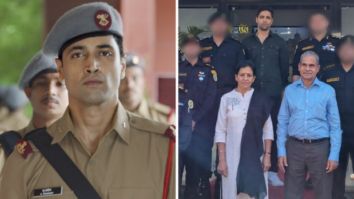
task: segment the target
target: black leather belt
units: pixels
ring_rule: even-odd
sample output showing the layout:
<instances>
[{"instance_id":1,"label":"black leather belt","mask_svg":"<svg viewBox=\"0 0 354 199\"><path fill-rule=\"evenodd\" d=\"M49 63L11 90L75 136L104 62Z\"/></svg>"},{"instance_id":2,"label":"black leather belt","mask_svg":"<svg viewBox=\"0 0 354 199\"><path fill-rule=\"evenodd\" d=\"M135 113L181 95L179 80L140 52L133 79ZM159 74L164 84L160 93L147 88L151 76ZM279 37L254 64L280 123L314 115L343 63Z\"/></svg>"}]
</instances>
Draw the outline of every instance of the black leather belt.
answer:
<instances>
[{"instance_id":1,"label":"black leather belt","mask_svg":"<svg viewBox=\"0 0 354 199\"><path fill-rule=\"evenodd\" d=\"M328 138L312 139L301 139L294 137L288 137L292 140L306 144L317 143L322 142L330 139Z\"/></svg>"}]
</instances>

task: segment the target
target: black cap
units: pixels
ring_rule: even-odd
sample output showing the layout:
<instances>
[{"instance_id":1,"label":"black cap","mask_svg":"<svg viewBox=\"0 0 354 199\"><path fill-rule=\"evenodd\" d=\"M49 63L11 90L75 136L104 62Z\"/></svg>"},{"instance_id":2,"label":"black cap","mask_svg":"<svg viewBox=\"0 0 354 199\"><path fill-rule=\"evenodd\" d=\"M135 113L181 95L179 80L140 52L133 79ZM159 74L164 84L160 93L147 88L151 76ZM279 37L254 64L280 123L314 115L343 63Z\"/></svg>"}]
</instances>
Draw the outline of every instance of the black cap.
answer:
<instances>
[{"instance_id":1,"label":"black cap","mask_svg":"<svg viewBox=\"0 0 354 199\"><path fill-rule=\"evenodd\" d=\"M182 47L190 43L194 43L199 45L199 39L198 37L193 35L194 34L189 34L187 35L183 38L181 40L181 45Z\"/></svg>"},{"instance_id":2,"label":"black cap","mask_svg":"<svg viewBox=\"0 0 354 199\"><path fill-rule=\"evenodd\" d=\"M230 20L226 13L219 11L218 11L214 13L209 17L208 22L208 24L210 24L214 22L215 20L219 19L223 19L225 22L230 23Z\"/></svg>"},{"instance_id":3,"label":"black cap","mask_svg":"<svg viewBox=\"0 0 354 199\"><path fill-rule=\"evenodd\" d=\"M339 41L337 45L337 50L338 50L345 44L349 44L354 46L354 36L352 35L347 35L343 37L339 40Z\"/></svg>"}]
</instances>

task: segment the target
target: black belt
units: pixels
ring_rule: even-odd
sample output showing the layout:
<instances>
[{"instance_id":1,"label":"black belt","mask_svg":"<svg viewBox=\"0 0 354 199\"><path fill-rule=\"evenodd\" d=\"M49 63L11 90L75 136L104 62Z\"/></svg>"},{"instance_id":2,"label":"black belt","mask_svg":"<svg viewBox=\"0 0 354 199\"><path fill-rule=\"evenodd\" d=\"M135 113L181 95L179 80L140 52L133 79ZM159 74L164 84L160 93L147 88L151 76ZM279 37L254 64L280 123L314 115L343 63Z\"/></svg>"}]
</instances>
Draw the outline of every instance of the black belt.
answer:
<instances>
[{"instance_id":1,"label":"black belt","mask_svg":"<svg viewBox=\"0 0 354 199\"><path fill-rule=\"evenodd\" d=\"M288 137L292 140L306 144L317 143L329 140L329 139L328 137L324 138L316 139L301 139L294 137Z\"/></svg>"}]
</instances>

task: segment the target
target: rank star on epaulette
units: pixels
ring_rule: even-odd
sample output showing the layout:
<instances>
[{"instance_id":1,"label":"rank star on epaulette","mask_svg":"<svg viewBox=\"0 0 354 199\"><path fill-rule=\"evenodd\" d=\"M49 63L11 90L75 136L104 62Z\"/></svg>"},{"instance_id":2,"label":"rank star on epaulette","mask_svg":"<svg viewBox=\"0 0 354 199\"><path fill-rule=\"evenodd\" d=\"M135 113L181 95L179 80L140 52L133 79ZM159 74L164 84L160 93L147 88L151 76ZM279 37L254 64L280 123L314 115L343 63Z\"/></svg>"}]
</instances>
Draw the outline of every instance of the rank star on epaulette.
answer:
<instances>
[{"instance_id":1,"label":"rank star on epaulette","mask_svg":"<svg viewBox=\"0 0 354 199\"><path fill-rule=\"evenodd\" d=\"M32 148L28 141L24 140L19 140L16 145L16 147L15 145L17 151L22 157L26 159L29 154L33 152Z\"/></svg>"}]
</instances>

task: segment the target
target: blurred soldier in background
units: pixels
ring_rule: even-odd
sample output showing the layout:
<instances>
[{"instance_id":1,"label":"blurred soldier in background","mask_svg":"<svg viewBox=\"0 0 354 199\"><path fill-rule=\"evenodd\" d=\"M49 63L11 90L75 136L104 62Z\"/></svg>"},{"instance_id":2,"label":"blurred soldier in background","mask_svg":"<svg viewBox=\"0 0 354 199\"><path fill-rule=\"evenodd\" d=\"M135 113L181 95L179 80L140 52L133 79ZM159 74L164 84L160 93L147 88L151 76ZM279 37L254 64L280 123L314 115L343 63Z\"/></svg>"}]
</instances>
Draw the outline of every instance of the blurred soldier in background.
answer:
<instances>
[{"instance_id":1,"label":"blurred soldier in background","mask_svg":"<svg viewBox=\"0 0 354 199\"><path fill-rule=\"evenodd\" d=\"M28 118L24 115L23 110L24 106L26 105L28 101L23 91L13 84L12 86L1 86L0 89L0 131L15 130L25 127L28 123L29 122Z\"/></svg>"},{"instance_id":2,"label":"blurred soldier in background","mask_svg":"<svg viewBox=\"0 0 354 199\"><path fill-rule=\"evenodd\" d=\"M150 100L145 98L144 94L145 86L144 70L145 64L143 60L135 54L131 53L126 53L126 76L121 82L119 89L119 96L122 103L126 109L130 111L146 118L161 122L168 123L174 123L174 110L170 107L157 102L154 102Z\"/></svg>"},{"instance_id":3,"label":"blurred soldier in background","mask_svg":"<svg viewBox=\"0 0 354 199\"><path fill-rule=\"evenodd\" d=\"M314 12L310 17L308 22L308 26L310 34L310 37L299 42L296 48L294 57L293 66L293 75L292 79L295 81L300 78L300 74L298 69L298 65L300 61L300 57L304 52L309 50L313 51L318 54L320 62L320 71L317 76L320 77L323 72L329 69L334 67L338 59L336 52L336 46L338 42L338 38L336 38L330 35L329 28L330 22L326 14L321 12Z\"/></svg>"},{"instance_id":4,"label":"blurred soldier in background","mask_svg":"<svg viewBox=\"0 0 354 199\"><path fill-rule=\"evenodd\" d=\"M60 79L56 67L54 60L46 56L41 52L38 52L32 59L25 68L20 79L19 84L20 88L24 90L32 106L33 110L31 121L26 127L20 130L15 128L6 130L18 130L17 132L11 131L7 131L0 135L0 172L2 168L7 155L8 157L16 142L11 143L9 136L14 136L14 133L18 135L17 138L19 139L34 129L48 126L58 119L62 116L68 104L68 93L64 81ZM14 104L21 100L21 96L13 96L11 99Z\"/></svg>"}]
</instances>

